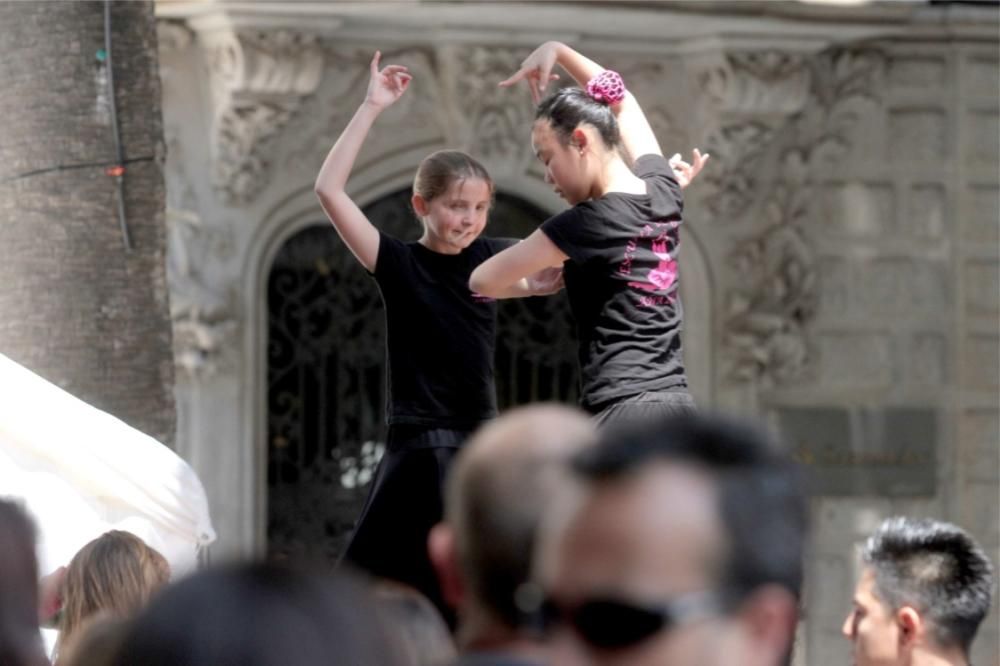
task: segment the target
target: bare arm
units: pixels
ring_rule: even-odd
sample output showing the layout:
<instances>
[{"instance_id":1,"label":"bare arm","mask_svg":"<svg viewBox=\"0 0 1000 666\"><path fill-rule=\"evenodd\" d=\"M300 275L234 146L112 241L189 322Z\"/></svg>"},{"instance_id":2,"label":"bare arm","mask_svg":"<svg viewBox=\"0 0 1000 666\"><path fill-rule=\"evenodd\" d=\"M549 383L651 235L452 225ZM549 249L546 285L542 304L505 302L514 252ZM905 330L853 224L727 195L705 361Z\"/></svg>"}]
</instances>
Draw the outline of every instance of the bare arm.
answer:
<instances>
[{"instance_id":1,"label":"bare arm","mask_svg":"<svg viewBox=\"0 0 1000 666\"><path fill-rule=\"evenodd\" d=\"M317 177L315 191L326 214L347 246L365 268L374 272L379 248L379 235L377 230L345 191L345 186L358 154L367 135L379 114L398 99L405 91L411 79L405 67L390 64L379 72L380 53L376 52L371 63L371 78L365 99L327 156Z\"/></svg>"},{"instance_id":2,"label":"bare arm","mask_svg":"<svg viewBox=\"0 0 1000 666\"><path fill-rule=\"evenodd\" d=\"M564 288L563 271L561 266L552 266L542 269L527 277L522 278L513 284L506 287L501 291L491 295L492 298L503 299L550 295L557 293Z\"/></svg>"},{"instance_id":3,"label":"bare arm","mask_svg":"<svg viewBox=\"0 0 1000 666\"><path fill-rule=\"evenodd\" d=\"M568 258L541 230L536 230L525 240L495 255L478 266L473 272L470 278L470 289L479 294L496 298L505 298L528 295L534 295L547 292L533 291L524 294L523 288L530 287L530 282L524 282L525 278L545 275L548 268L561 265Z\"/></svg>"},{"instance_id":4,"label":"bare arm","mask_svg":"<svg viewBox=\"0 0 1000 666\"><path fill-rule=\"evenodd\" d=\"M499 85L507 87L513 85L519 81L526 80L532 92L533 100L538 103L545 88L552 77L551 70L556 63L562 66L581 87L586 87L588 81L606 69L563 43L551 41L541 45L523 62L520 70ZM626 91L625 98L619 103L611 106L618 122L624 146L631 160L646 154L662 155L662 150L639 104L631 92Z\"/></svg>"}]
</instances>

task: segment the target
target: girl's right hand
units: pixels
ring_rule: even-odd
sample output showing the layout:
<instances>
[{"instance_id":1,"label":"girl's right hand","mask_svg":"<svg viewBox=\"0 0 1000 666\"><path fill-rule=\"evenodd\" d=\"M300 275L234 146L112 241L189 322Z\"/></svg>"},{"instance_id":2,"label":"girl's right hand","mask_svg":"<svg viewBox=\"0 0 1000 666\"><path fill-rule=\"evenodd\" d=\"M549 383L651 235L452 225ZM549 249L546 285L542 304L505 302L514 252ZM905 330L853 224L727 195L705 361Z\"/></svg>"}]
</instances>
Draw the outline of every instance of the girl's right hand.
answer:
<instances>
[{"instance_id":1,"label":"girl's right hand","mask_svg":"<svg viewBox=\"0 0 1000 666\"><path fill-rule=\"evenodd\" d=\"M668 161L675 174L679 184L682 189L687 187L695 178L700 172L711 156L707 153L703 154L696 147L693 151L693 158L690 164L683 160L679 153L674 154Z\"/></svg>"},{"instance_id":2,"label":"girl's right hand","mask_svg":"<svg viewBox=\"0 0 1000 666\"><path fill-rule=\"evenodd\" d=\"M381 109L385 109L397 101L403 94L412 78L405 66L399 65L388 65L380 71L379 64L381 53L377 50L370 64L371 76L366 95L365 102Z\"/></svg>"},{"instance_id":3,"label":"girl's right hand","mask_svg":"<svg viewBox=\"0 0 1000 666\"><path fill-rule=\"evenodd\" d=\"M540 102L545 89L548 83L559 78L557 74L550 73L558 60L559 42L550 41L543 44L530 54L522 63L521 67L514 75L499 83L499 87L510 87L522 80L526 80L531 92L533 101L536 105Z\"/></svg>"}]
</instances>

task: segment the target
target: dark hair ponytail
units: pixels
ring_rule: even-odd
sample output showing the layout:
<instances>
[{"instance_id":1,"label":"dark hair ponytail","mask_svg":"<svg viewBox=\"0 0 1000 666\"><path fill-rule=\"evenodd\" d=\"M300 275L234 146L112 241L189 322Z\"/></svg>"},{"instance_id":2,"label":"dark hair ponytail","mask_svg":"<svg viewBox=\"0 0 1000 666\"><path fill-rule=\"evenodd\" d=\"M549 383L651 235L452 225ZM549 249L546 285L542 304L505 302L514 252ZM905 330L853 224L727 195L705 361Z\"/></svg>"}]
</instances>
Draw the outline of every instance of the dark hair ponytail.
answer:
<instances>
[{"instance_id":1,"label":"dark hair ponytail","mask_svg":"<svg viewBox=\"0 0 1000 666\"><path fill-rule=\"evenodd\" d=\"M611 149L621 148L621 136L616 118L610 106L593 98L584 90L574 87L567 87L555 91L541 102L536 111L536 119L547 119L563 144L568 143L573 131L581 124L586 123L597 129L605 145Z\"/></svg>"}]
</instances>

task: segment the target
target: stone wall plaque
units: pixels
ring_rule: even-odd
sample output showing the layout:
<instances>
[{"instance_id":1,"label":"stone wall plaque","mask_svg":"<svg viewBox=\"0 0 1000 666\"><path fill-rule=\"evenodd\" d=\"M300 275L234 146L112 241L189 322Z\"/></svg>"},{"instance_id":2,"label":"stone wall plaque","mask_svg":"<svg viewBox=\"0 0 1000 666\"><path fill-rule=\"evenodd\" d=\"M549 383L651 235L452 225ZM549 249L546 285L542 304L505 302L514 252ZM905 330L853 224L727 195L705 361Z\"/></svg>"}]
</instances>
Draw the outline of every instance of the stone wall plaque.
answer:
<instances>
[{"instance_id":1,"label":"stone wall plaque","mask_svg":"<svg viewBox=\"0 0 1000 666\"><path fill-rule=\"evenodd\" d=\"M782 438L792 454L806 469L808 489L812 495L833 496L867 496L900 497L933 496L936 490L936 445L938 438L937 414L933 407L894 407L855 409L836 407L782 407L777 410L777 418Z\"/></svg>"}]
</instances>

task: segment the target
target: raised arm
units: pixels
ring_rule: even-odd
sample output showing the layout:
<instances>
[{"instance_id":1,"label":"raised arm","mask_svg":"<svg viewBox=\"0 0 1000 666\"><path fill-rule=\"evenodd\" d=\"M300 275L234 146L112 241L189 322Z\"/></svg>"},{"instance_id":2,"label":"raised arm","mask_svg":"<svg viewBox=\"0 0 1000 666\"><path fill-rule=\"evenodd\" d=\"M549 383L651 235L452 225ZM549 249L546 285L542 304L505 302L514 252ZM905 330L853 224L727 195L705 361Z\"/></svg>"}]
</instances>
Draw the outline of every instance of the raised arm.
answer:
<instances>
[{"instance_id":1,"label":"raised arm","mask_svg":"<svg viewBox=\"0 0 1000 666\"><path fill-rule=\"evenodd\" d=\"M482 295L497 298L503 298L554 293L562 286L561 270L549 271L550 267L560 266L569 258L540 230L536 230L527 238L495 255L481 264L472 272L469 285L471 290ZM546 277L555 278L550 289L539 289L534 287Z\"/></svg>"},{"instance_id":2,"label":"raised arm","mask_svg":"<svg viewBox=\"0 0 1000 666\"><path fill-rule=\"evenodd\" d=\"M399 65L389 65L379 71L380 52L376 52L371 63L371 77L365 99L327 156L316 179L315 191L326 214L347 246L365 268L374 272L379 248L379 233L345 190L347 181L361 147L378 115L400 98L407 88L411 78L406 68Z\"/></svg>"},{"instance_id":3,"label":"raised arm","mask_svg":"<svg viewBox=\"0 0 1000 666\"><path fill-rule=\"evenodd\" d=\"M605 68L561 42L549 41L537 48L522 64L517 73L499 84L506 88L524 79L528 84L535 104L540 101L547 85L553 79L552 70L555 64L560 65L583 89L591 79L603 72ZM631 161L645 154L662 155L662 151L653 131L635 97L626 89L625 99L611 107L618 122L623 143Z\"/></svg>"}]
</instances>

